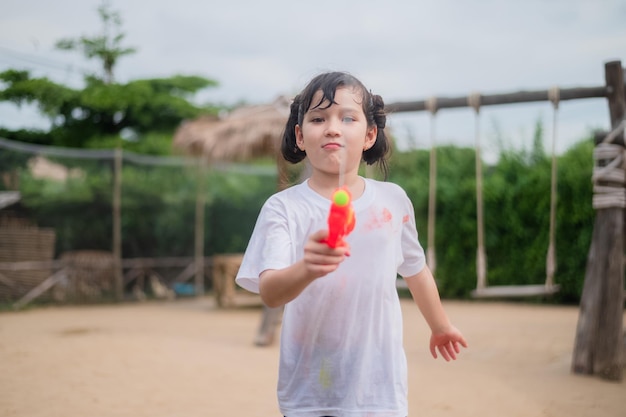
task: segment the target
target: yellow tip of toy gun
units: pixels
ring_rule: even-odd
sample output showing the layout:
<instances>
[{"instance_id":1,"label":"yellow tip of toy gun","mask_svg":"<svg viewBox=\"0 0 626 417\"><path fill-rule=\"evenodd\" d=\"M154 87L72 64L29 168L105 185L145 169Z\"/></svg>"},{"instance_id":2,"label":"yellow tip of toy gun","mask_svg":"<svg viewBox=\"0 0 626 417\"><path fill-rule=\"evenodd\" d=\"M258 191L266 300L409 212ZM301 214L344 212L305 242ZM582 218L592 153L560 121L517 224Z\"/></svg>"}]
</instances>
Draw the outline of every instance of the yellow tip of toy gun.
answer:
<instances>
[{"instance_id":1,"label":"yellow tip of toy gun","mask_svg":"<svg viewBox=\"0 0 626 417\"><path fill-rule=\"evenodd\" d=\"M333 196L333 201L337 206L341 206L342 207L348 205L350 202L350 197L347 191L342 189L335 191L334 195Z\"/></svg>"}]
</instances>

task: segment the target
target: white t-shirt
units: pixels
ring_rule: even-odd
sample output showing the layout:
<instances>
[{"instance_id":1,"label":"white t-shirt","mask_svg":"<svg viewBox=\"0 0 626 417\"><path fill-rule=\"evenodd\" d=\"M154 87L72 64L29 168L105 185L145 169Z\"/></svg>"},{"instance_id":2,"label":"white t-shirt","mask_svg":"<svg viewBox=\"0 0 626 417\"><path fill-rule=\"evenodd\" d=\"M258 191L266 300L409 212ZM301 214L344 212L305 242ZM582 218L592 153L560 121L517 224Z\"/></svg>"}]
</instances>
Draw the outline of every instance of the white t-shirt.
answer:
<instances>
[{"instance_id":1,"label":"white t-shirt","mask_svg":"<svg viewBox=\"0 0 626 417\"><path fill-rule=\"evenodd\" d=\"M364 194L353 202L356 220L355 230L345 238L350 244L351 254L336 271L314 281L297 297L285 306L281 332L278 396L281 413L289 417L318 417L322 416L353 417L404 417L408 415L407 396L407 368L403 345L401 308L396 288L397 273L405 277L421 272L425 264L424 252L418 240L412 204L404 191L395 184L366 179ZM252 292L259 292L259 275L265 270L286 268L303 257L303 248L310 234L326 227L330 201L313 191L306 181L271 196L262 208L236 279L237 284Z\"/></svg>"}]
</instances>

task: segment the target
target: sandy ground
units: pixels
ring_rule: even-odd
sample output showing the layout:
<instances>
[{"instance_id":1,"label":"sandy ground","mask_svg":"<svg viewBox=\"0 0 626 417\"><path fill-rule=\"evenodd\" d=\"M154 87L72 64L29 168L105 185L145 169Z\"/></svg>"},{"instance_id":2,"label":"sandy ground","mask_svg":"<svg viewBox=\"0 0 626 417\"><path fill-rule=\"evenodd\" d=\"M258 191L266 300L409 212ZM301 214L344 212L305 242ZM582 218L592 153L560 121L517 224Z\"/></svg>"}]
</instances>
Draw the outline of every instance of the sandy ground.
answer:
<instances>
[{"instance_id":1,"label":"sandy ground","mask_svg":"<svg viewBox=\"0 0 626 417\"><path fill-rule=\"evenodd\" d=\"M275 394L278 354L278 344L263 348L252 345L261 313L259 305L218 310L210 297L198 299L102 306L37 308L25 311L0 313L0 415L25 417L122 416L134 417L279 416ZM576 308L497 303L444 302L449 314L468 339L470 346L455 363L431 359L427 348L428 332L418 310L410 300L404 300L405 340L410 376L410 416L549 417L626 416L626 382L617 383L571 374L569 370L578 312Z\"/></svg>"}]
</instances>

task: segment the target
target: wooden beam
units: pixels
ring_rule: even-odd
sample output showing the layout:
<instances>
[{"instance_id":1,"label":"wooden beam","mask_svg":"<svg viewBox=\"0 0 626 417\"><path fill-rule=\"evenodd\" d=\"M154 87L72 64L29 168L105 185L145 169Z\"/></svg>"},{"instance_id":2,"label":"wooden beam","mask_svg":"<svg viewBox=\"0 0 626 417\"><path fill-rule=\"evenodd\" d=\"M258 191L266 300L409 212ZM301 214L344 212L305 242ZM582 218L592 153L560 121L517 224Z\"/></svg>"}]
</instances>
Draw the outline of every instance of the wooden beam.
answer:
<instances>
[{"instance_id":1,"label":"wooden beam","mask_svg":"<svg viewBox=\"0 0 626 417\"><path fill-rule=\"evenodd\" d=\"M540 284L542 285L496 286L491 286L480 288L478 288L472 292L472 297L477 298L505 298L514 297L516 298L521 297L548 296L557 293L561 288L557 285L546 285Z\"/></svg>"},{"instance_id":2,"label":"wooden beam","mask_svg":"<svg viewBox=\"0 0 626 417\"><path fill-rule=\"evenodd\" d=\"M0 262L0 271L17 271L34 270L57 269L62 267L68 262L59 260L52 260L50 261L30 261L8 262Z\"/></svg>"},{"instance_id":3,"label":"wooden beam","mask_svg":"<svg viewBox=\"0 0 626 417\"><path fill-rule=\"evenodd\" d=\"M190 257L165 257L161 258L130 258L121 260L121 266L125 269L131 268L154 267L184 267L194 260ZM0 262L0 271L20 271L33 270L56 269L62 268L72 263L65 260L51 260L49 261L30 261L8 262ZM205 257L204 262L208 267L212 262L211 257Z\"/></svg>"},{"instance_id":4,"label":"wooden beam","mask_svg":"<svg viewBox=\"0 0 626 417\"><path fill-rule=\"evenodd\" d=\"M582 294L571 368L573 373L596 375L604 379L621 382L623 375L622 351L623 347L623 327L624 249L624 232L625 228L624 207L616 206L596 208L596 213L591 245L589 251ZM616 128L626 116L626 101L624 91L624 74L620 61L606 62L605 72L612 129Z\"/></svg>"},{"instance_id":5,"label":"wooden beam","mask_svg":"<svg viewBox=\"0 0 626 417\"><path fill-rule=\"evenodd\" d=\"M194 244L194 260L195 270L194 283L196 296L200 297L205 294L204 281L204 273L205 269L204 254L205 223L206 177L206 171L207 167L205 158L201 157L198 160L197 183L195 211Z\"/></svg>"},{"instance_id":6,"label":"wooden beam","mask_svg":"<svg viewBox=\"0 0 626 417\"><path fill-rule=\"evenodd\" d=\"M0 274L0 283L1 283L11 288L13 288L15 287L15 283L10 279L1 273Z\"/></svg>"},{"instance_id":7,"label":"wooden beam","mask_svg":"<svg viewBox=\"0 0 626 417\"><path fill-rule=\"evenodd\" d=\"M12 306L16 309L20 309L25 305L38 297L54 286L66 276L66 269L61 269L54 274L49 277L31 290Z\"/></svg>"},{"instance_id":8,"label":"wooden beam","mask_svg":"<svg viewBox=\"0 0 626 417\"><path fill-rule=\"evenodd\" d=\"M612 61L605 64L605 77L607 85L609 104L609 109L612 128L615 128L624 118L626 114L626 106L624 82L624 72L620 61Z\"/></svg>"},{"instance_id":9,"label":"wooden beam","mask_svg":"<svg viewBox=\"0 0 626 417\"><path fill-rule=\"evenodd\" d=\"M121 263L122 255L121 219L121 198L122 176L122 151L119 147L115 149L114 156L113 188L112 192L113 196L112 207L112 249L114 265L114 282L115 296L118 301L122 301L124 288L123 283L123 275Z\"/></svg>"},{"instance_id":10,"label":"wooden beam","mask_svg":"<svg viewBox=\"0 0 626 417\"><path fill-rule=\"evenodd\" d=\"M195 270L196 266L195 263L190 263L183 271L174 278L172 282L175 283L184 283L188 281L189 279L195 275Z\"/></svg>"},{"instance_id":11,"label":"wooden beam","mask_svg":"<svg viewBox=\"0 0 626 417\"><path fill-rule=\"evenodd\" d=\"M470 96L462 96L458 97L437 97L433 99L402 102L396 102L385 105L385 109L390 113L410 112L414 112L430 110L428 106L429 102L435 102L435 110L450 108L458 108L469 107L468 101ZM522 103L548 101L550 101L549 94L549 90L535 90L533 91L521 91L510 93L480 95L480 106L487 106ZM610 93L610 88L606 86L602 87L585 87L567 88L559 89L559 100L563 101L579 99L596 98L606 98Z\"/></svg>"}]
</instances>

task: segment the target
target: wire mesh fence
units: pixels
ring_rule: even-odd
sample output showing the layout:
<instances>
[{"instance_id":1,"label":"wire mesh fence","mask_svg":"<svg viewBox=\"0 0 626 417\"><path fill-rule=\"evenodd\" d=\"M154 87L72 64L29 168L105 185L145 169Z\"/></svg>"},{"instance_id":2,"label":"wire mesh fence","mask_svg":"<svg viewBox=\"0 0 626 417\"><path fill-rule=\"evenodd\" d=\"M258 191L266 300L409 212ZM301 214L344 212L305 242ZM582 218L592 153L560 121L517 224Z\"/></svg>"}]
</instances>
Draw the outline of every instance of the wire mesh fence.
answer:
<instances>
[{"instance_id":1,"label":"wire mesh fence","mask_svg":"<svg viewBox=\"0 0 626 417\"><path fill-rule=\"evenodd\" d=\"M0 139L0 302L26 303L33 299L77 302L135 297L197 294L212 288L212 263L215 255L243 253L259 210L266 198L276 190L277 175L275 166L258 166L238 164L207 165L197 158L148 156L113 150L90 150L47 147Z\"/></svg>"}]
</instances>

